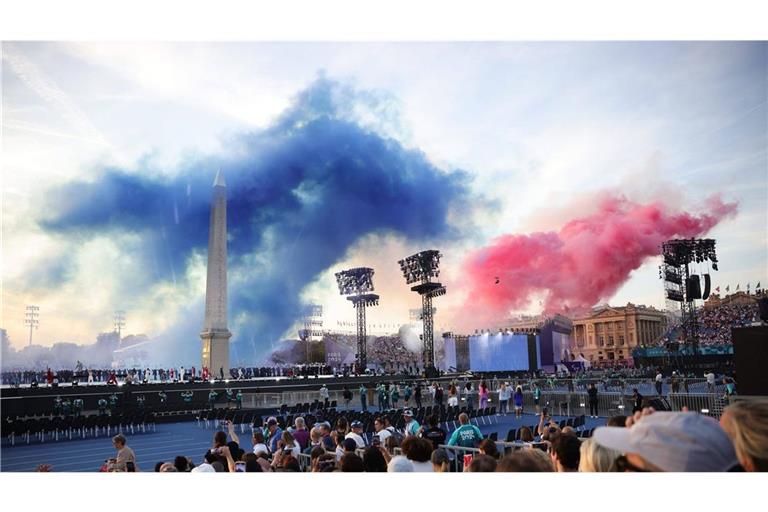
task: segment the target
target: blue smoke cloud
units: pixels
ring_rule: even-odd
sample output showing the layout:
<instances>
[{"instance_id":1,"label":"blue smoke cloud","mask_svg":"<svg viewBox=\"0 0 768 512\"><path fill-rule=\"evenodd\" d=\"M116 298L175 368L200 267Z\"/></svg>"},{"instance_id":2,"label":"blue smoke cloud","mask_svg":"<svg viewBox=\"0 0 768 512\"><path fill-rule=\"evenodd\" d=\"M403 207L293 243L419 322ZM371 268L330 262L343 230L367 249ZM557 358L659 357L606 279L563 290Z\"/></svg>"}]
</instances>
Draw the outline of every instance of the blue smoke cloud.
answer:
<instances>
[{"instance_id":1,"label":"blue smoke cloud","mask_svg":"<svg viewBox=\"0 0 768 512\"><path fill-rule=\"evenodd\" d=\"M437 168L421 152L405 148L383 131L393 123L392 102L375 93L358 91L321 75L296 97L291 107L268 128L227 139L225 154L190 158L171 177L165 177L145 161L132 171L116 168L103 169L95 181L70 183L47 193L47 214L38 221L45 230L65 236L87 238L96 235L130 232L142 236L144 251L136 256L146 260L147 283L175 280L193 251L206 249L213 174L221 167L228 183L229 272L240 277L230 283L230 324L234 333L234 352L238 358L252 363L264 359L270 346L293 322L300 308L300 291L320 273L332 267L359 238L371 232L391 232L423 243L459 236L447 220L450 209L465 208L469 199L470 175L460 170L445 171ZM183 353L196 360L199 346L186 338ZM362 124L360 112L378 125Z\"/></svg>"}]
</instances>

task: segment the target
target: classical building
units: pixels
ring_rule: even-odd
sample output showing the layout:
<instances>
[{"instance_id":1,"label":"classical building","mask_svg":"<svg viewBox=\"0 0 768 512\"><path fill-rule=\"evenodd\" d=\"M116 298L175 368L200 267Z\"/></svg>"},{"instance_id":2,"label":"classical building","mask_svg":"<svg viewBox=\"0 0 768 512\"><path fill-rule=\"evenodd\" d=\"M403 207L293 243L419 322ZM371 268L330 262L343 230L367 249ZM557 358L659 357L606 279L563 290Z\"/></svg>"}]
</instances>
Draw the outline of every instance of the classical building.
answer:
<instances>
[{"instance_id":1,"label":"classical building","mask_svg":"<svg viewBox=\"0 0 768 512\"><path fill-rule=\"evenodd\" d=\"M573 319L573 329L571 338L572 352L576 355L582 354L587 360L597 362L602 361L621 360L631 357L631 352L634 347L650 344L665 332L666 324L665 313L652 307L639 306L629 303L623 307L612 307L607 305L594 308L590 314Z\"/></svg>"},{"instance_id":2,"label":"classical building","mask_svg":"<svg viewBox=\"0 0 768 512\"><path fill-rule=\"evenodd\" d=\"M738 291L722 298L716 293L710 295L709 299L703 305L704 309L714 309L721 306L754 305L763 294L752 294L742 291Z\"/></svg>"}]
</instances>

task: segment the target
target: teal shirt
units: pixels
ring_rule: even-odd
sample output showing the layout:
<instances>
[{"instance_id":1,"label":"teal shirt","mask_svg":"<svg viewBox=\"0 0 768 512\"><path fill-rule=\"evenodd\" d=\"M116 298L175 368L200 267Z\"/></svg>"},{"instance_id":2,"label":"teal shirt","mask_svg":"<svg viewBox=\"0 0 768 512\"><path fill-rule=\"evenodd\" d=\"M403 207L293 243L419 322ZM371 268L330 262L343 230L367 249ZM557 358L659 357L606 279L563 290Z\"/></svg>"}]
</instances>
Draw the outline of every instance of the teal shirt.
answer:
<instances>
[{"instance_id":1,"label":"teal shirt","mask_svg":"<svg viewBox=\"0 0 768 512\"><path fill-rule=\"evenodd\" d=\"M483 435L477 426L470 424L462 425L453 432L447 444L449 446L457 446L474 448L483 439Z\"/></svg>"},{"instance_id":2,"label":"teal shirt","mask_svg":"<svg viewBox=\"0 0 768 512\"><path fill-rule=\"evenodd\" d=\"M420 428L420 425L415 419L411 421L406 425L406 434L409 435L413 436L417 436L418 433Z\"/></svg>"}]
</instances>

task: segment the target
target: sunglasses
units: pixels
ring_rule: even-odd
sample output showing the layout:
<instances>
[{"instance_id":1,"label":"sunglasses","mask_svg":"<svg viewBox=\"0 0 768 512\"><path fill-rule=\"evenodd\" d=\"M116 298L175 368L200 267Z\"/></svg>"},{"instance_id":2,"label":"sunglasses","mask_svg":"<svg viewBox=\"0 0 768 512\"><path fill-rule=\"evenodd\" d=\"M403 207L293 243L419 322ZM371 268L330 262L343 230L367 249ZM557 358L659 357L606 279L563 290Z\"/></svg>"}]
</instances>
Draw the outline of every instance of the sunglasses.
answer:
<instances>
[{"instance_id":1,"label":"sunglasses","mask_svg":"<svg viewBox=\"0 0 768 512\"><path fill-rule=\"evenodd\" d=\"M650 471L639 467L633 464L629 461L625 455L622 455L617 458L615 462L617 471L620 472L650 472Z\"/></svg>"}]
</instances>

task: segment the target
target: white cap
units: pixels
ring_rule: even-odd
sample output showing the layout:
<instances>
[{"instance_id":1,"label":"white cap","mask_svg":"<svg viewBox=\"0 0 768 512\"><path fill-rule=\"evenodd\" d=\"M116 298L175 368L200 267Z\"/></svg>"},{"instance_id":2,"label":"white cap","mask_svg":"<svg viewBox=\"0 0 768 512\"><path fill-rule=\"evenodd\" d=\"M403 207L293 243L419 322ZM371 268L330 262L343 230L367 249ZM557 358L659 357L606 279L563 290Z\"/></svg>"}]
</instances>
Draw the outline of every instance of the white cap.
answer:
<instances>
[{"instance_id":1,"label":"white cap","mask_svg":"<svg viewBox=\"0 0 768 512\"><path fill-rule=\"evenodd\" d=\"M414 468L412 462L404 456L399 455L393 457L388 464L388 472L413 472Z\"/></svg>"},{"instance_id":2,"label":"white cap","mask_svg":"<svg viewBox=\"0 0 768 512\"><path fill-rule=\"evenodd\" d=\"M594 431L593 438L599 445L625 453L636 453L665 472L720 472L727 471L738 464L734 449L731 441L715 419L693 412L656 412L643 418L630 428L616 427L599 427Z\"/></svg>"}]
</instances>

